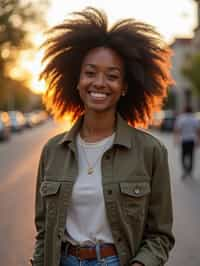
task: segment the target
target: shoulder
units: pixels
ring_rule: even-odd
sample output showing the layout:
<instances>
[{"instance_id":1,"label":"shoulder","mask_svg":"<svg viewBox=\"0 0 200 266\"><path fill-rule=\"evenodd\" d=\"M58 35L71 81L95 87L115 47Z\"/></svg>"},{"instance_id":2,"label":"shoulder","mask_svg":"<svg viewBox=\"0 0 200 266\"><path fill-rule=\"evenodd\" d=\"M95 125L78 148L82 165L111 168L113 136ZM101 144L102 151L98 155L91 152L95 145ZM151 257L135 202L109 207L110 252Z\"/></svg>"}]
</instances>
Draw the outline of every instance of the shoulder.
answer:
<instances>
[{"instance_id":1,"label":"shoulder","mask_svg":"<svg viewBox=\"0 0 200 266\"><path fill-rule=\"evenodd\" d=\"M153 135L149 132L143 129L136 128L132 128L132 134L134 135L135 141L138 144L149 148L156 149L157 149L161 151L163 150L167 150L167 149L163 142L159 139Z\"/></svg>"},{"instance_id":2,"label":"shoulder","mask_svg":"<svg viewBox=\"0 0 200 266\"><path fill-rule=\"evenodd\" d=\"M67 134L67 132L63 132L63 133L58 134L54 136L47 140L47 141L44 145L42 150L48 152L48 151L56 148L60 146L61 144L61 142L63 139Z\"/></svg>"}]
</instances>

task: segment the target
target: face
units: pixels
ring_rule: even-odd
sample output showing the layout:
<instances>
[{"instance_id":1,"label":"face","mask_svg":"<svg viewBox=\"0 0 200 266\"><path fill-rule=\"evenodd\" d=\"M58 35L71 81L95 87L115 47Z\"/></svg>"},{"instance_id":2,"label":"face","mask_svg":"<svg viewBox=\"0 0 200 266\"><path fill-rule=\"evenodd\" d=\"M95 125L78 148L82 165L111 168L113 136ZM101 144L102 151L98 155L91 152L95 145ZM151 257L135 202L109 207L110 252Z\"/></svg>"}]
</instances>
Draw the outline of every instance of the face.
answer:
<instances>
[{"instance_id":1,"label":"face","mask_svg":"<svg viewBox=\"0 0 200 266\"><path fill-rule=\"evenodd\" d=\"M81 69L80 78L78 85L79 93L85 107L85 111L90 111L101 112L108 111L115 112L116 110L117 103L122 95L124 95L125 91L126 85L124 81L124 65L121 57L113 50L109 48L101 47L90 50L83 61Z\"/></svg>"}]
</instances>

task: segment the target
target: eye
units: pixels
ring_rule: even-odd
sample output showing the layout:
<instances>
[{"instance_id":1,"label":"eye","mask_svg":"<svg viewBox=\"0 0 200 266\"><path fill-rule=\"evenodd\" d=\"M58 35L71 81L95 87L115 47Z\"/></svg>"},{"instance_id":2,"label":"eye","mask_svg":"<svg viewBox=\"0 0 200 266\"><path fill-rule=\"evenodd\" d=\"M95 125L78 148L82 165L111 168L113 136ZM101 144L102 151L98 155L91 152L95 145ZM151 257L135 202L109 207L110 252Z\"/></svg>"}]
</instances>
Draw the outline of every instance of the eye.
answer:
<instances>
[{"instance_id":1,"label":"eye","mask_svg":"<svg viewBox=\"0 0 200 266\"><path fill-rule=\"evenodd\" d=\"M108 74L108 79L112 81L117 80L119 78L118 75L112 74Z\"/></svg>"},{"instance_id":2,"label":"eye","mask_svg":"<svg viewBox=\"0 0 200 266\"><path fill-rule=\"evenodd\" d=\"M95 73L94 71L88 71L88 70L84 72L86 76L91 77L92 77L96 74Z\"/></svg>"}]
</instances>

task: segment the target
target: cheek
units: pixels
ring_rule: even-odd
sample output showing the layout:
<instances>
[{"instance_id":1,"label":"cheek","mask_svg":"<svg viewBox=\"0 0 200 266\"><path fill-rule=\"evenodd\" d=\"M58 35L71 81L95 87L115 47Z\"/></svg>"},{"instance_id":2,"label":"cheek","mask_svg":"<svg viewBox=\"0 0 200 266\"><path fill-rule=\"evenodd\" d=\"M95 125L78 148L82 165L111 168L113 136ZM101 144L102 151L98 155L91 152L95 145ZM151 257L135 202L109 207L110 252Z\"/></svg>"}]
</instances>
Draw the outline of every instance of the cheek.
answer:
<instances>
[{"instance_id":1,"label":"cheek","mask_svg":"<svg viewBox=\"0 0 200 266\"><path fill-rule=\"evenodd\" d=\"M85 90L91 82L89 79L85 78L80 78L79 83L78 81L78 86L80 90Z\"/></svg>"}]
</instances>

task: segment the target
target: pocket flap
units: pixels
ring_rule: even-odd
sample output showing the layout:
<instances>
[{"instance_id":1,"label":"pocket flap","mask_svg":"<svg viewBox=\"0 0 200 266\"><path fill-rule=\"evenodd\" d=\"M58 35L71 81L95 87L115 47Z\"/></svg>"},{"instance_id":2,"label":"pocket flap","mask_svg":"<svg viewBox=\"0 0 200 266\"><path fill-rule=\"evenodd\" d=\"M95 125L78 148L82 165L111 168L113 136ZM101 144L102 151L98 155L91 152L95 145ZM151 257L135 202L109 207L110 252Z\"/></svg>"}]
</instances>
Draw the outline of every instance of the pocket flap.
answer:
<instances>
[{"instance_id":1,"label":"pocket flap","mask_svg":"<svg viewBox=\"0 0 200 266\"><path fill-rule=\"evenodd\" d=\"M121 193L125 194L130 196L139 197L143 196L149 193L150 193L150 184L147 182L139 182L135 183L127 182L121 182L120 185L120 189Z\"/></svg>"},{"instance_id":2,"label":"pocket flap","mask_svg":"<svg viewBox=\"0 0 200 266\"><path fill-rule=\"evenodd\" d=\"M57 193L59 189L61 184L58 182L49 181L46 181L42 182L40 189L40 192L42 196L46 196L53 195Z\"/></svg>"}]
</instances>

